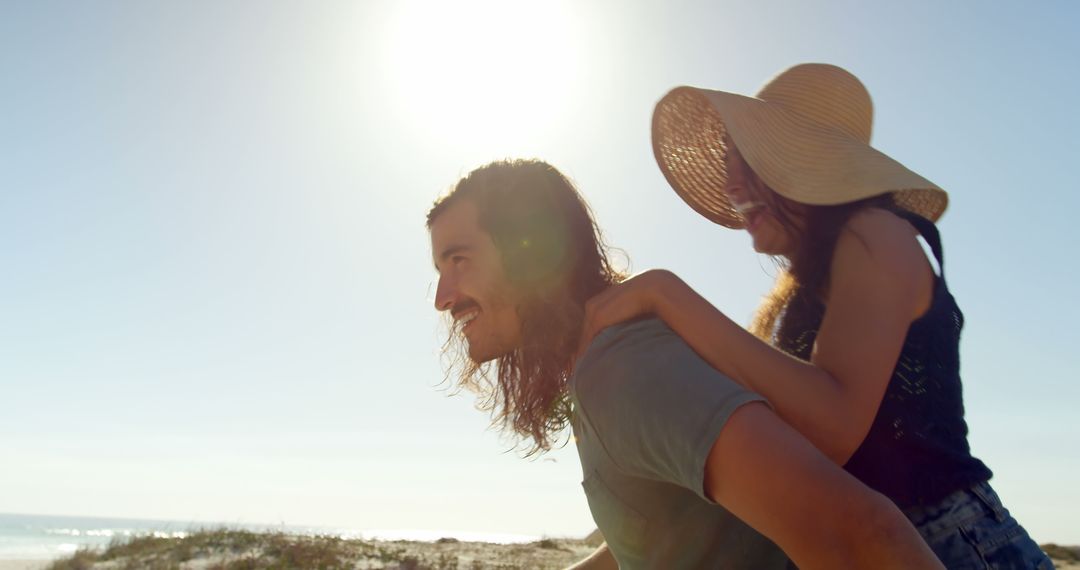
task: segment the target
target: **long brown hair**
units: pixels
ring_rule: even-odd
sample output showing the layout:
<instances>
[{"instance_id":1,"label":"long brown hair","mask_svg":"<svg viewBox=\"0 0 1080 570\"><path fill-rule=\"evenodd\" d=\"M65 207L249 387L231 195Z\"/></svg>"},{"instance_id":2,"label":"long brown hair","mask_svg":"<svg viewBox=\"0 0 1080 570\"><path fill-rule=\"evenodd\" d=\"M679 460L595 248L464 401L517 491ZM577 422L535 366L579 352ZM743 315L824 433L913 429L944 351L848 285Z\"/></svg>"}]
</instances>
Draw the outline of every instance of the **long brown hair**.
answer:
<instances>
[{"instance_id":1,"label":"long brown hair","mask_svg":"<svg viewBox=\"0 0 1080 570\"><path fill-rule=\"evenodd\" d=\"M795 251L789 256L778 258L781 271L771 292L764 298L755 315L749 331L762 339L775 344L779 339L783 317L801 299L800 306L812 307L823 300L827 292L829 274L837 240L852 216L862 209L875 207L895 212L897 207L890 193L844 204L823 206L796 203L767 188L761 197L775 214L783 229L796 239Z\"/></svg>"},{"instance_id":2,"label":"long brown hair","mask_svg":"<svg viewBox=\"0 0 1080 570\"><path fill-rule=\"evenodd\" d=\"M522 346L488 363L475 363L468 356L465 337L452 324L443 351L448 377L457 376L457 385L479 394L478 408L492 413L493 424L532 442L527 455L551 449L555 437L569 424L570 408L565 385L581 332L584 302L624 277L609 261L610 248L605 245L587 204L564 174L545 162L534 160L495 161L468 174L431 208L426 219L429 230L436 218L452 204L465 199L477 206L479 226L492 237L501 257L506 276L519 301L516 308L522 325Z\"/></svg>"}]
</instances>

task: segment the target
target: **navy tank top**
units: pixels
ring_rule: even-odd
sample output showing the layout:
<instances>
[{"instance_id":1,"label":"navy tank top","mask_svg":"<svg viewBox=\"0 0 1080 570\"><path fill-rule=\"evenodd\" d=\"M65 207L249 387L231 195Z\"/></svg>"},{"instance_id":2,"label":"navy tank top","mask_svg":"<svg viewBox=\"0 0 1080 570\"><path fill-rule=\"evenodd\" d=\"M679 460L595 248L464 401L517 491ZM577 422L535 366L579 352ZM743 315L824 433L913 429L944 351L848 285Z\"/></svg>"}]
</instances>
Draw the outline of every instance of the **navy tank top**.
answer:
<instances>
[{"instance_id":1,"label":"navy tank top","mask_svg":"<svg viewBox=\"0 0 1080 570\"><path fill-rule=\"evenodd\" d=\"M932 250L941 272L935 277L931 306L926 313L911 324L899 357L876 416L866 437L845 466L846 470L872 488L889 497L901 508L936 503L951 493L989 479L993 474L981 461L971 455L967 438L968 428L965 421L959 365L959 341L964 318L946 284L940 235L933 223L914 214L900 211L894 213L908 221L918 230ZM817 298L797 292L785 310L776 337L777 346L786 352L808 361L826 308Z\"/></svg>"}]
</instances>

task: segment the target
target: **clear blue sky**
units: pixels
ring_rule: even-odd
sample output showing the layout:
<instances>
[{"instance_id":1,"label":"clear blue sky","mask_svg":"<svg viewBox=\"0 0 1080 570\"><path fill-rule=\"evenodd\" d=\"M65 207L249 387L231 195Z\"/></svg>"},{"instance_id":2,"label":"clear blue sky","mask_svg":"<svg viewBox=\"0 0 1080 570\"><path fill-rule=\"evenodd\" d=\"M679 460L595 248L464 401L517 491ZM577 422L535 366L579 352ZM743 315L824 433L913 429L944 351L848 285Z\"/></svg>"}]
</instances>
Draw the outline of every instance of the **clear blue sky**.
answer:
<instances>
[{"instance_id":1,"label":"clear blue sky","mask_svg":"<svg viewBox=\"0 0 1080 570\"><path fill-rule=\"evenodd\" d=\"M771 262L752 253L747 237L701 220L669 190L652 157L647 133L653 105L668 89L683 83L753 94L768 77L797 62L820 61L844 65L865 81L876 103L875 145L951 192L952 204L942 221L949 281L968 318L961 351L972 449L995 470L994 486L1037 540L1080 543L1075 514L1080 470L1076 333L1080 194L1070 171L1080 156L1080 84L1076 72L1080 7L1076 2L890 2L769 0L618 2L613 0L376 2L1 2L0 20L0 510L12 512L563 535L592 529L572 446L528 462L511 453L467 395L449 398L439 390L441 327L432 305L434 278L423 217L432 200L471 167L507 155L544 157L576 179L613 243L629 251L635 269L672 268L735 319L745 322L770 283Z\"/></svg>"}]
</instances>

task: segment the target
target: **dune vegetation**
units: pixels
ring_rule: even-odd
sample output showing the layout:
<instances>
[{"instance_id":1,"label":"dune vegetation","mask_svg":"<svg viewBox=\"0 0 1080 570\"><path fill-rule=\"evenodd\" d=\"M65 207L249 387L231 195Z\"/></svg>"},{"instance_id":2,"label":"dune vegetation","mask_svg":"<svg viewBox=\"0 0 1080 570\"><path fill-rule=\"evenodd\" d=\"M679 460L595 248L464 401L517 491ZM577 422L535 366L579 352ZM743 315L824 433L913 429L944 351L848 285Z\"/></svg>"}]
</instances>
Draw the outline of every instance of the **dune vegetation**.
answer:
<instances>
[{"instance_id":1,"label":"dune vegetation","mask_svg":"<svg viewBox=\"0 0 1080 570\"><path fill-rule=\"evenodd\" d=\"M447 538L432 542L392 541L370 541L329 536L313 536L226 529L197 530L179 538L147 536L116 540L103 550L81 550L50 565L48 570L174 570L365 569L456 570L562 568L590 553L593 548L582 540L546 539L526 544L500 544L465 542Z\"/></svg>"}]
</instances>

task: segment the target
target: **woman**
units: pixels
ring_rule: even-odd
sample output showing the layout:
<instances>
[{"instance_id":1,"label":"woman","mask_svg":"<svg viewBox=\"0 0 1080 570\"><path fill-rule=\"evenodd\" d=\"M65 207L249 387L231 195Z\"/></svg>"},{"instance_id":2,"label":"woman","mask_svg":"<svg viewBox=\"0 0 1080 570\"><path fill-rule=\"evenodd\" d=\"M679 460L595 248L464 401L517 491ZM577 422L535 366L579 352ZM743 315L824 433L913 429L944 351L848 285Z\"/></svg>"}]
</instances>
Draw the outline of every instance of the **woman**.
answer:
<instances>
[{"instance_id":1,"label":"woman","mask_svg":"<svg viewBox=\"0 0 1080 570\"><path fill-rule=\"evenodd\" d=\"M991 470L970 454L961 395L958 346L963 317L946 285L940 240L934 224L948 204L945 191L869 146L872 117L870 96L855 76L833 65L804 64L785 71L768 83L755 98L685 87L674 89L657 106L653 121L653 146L660 167L676 192L701 215L728 228L747 228L757 251L778 257L784 268L749 332L738 326L668 271L648 271L596 297L588 304L583 338L586 342L603 327L645 314L657 314L716 368L766 397L781 416L855 476L899 505L948 568L1052 568L1050 561L1002 505L988 484ZM916 239L920 236L929 244L939 269L933 267Z\"/></svg>"}]
</instances>

